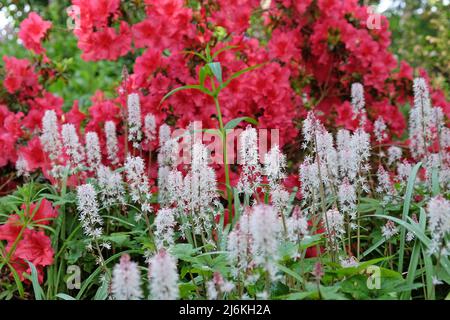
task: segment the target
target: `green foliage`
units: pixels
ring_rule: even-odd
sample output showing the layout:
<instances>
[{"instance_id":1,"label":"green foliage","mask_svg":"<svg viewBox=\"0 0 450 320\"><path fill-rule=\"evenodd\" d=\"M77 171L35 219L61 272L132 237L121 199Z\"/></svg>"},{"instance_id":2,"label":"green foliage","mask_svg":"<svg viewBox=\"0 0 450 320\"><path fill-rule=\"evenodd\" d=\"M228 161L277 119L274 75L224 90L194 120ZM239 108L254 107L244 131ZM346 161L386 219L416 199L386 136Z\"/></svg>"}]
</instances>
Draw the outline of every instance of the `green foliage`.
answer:
<instances>
[{"instance_id":1,"label":"green foliage","mask_svg":"<svg viewBox=\"0 0 450 320\"><path fill-rule=\"evenodd\" d=\"M414 0L394 1L395 6L386 13L390 23L390 29L392 32L392 50L400 59L405 60L415 68L422 67L430 73L434 85L443 89L448 96L450 85L449 81L450 73L450 5L448 1L436 0L420 1Z\"/></svg>"}]
</instances>

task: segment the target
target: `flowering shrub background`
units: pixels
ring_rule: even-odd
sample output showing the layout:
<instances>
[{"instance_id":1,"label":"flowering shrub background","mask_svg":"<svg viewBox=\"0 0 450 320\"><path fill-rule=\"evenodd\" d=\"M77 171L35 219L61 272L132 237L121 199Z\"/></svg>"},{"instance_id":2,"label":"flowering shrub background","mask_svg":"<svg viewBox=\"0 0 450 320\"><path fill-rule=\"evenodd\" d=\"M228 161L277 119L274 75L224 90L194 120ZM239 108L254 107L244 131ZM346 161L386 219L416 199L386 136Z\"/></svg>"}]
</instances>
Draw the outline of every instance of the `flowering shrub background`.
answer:
<instances>
[{"instance_id":1,"label":"flowering shrub background","mask_svg":"<svg viewBox=\"0 0 450 320\"><path fill-rule=\"evenodd\" d=\"M2 277L6 281L3 297L27 296L29 287L43 285L42 297L55 299L59 293L75 294L77 298L144 298L136 260L148 255L150 277L149 291L152 298L368 298L374 295L381 298L443 298L448 292L448 267L445 249L448 226L448 121L450 106L441 87L433 87L426 71L397 60L390 50L391 38L388 20L381 15L379 28L369 28L369 10L355 1L320 0L292 1L184 1L180 0L142 1L72 0L68 5L71 30L59 20L30 11L20 24L18 36L24 48L19 51L3 48L0 97L0 193L6 195L1 203ZM245 160L242 167L220 163L209 167L204 147L193 144L191 166L175 166L171 160L170 131L189 127L193 121L201 121L203 128L217 129L223 135L227 126L242 129L249 150L236 150ZM284 164L258 171L261 160L249 156L257 138L248 123L258 128L280 129L279 149L271 149L267 161ZM360 271L373 264L381 264L385 274L397 269L394 280L377 293L347 287L352 277L360 279ZM78 293L66 292L65 268L76 263L88 277ZM428 206L430 212L442 212L442 218L431 219L429 230L438 229L442 237L430 243L413 232L427 220L421 213ZM392 215L413 226L409 228L394 220L361 226L360 214ZM238 263L235 270L225 263L219 249L228 236L228 243L237 242L229 254ZM169 178L184 182L186 204L174 199ZM240 241L250 241L254 258L240 257ZM329 172L333 159L358 165L352 169L341 163L334 168L340 172ZM407 176L418 174L418 186L408 188ZM280 250L278 223L283 217L284 237ZM267 281L278 279L280 271L286 278L271 289ZM406 236L420 238L425 244L405 243ZM415 282L421 275L418 266L425 266L426 282ZM167 270L176 274L163 278L157 270ZM67 8L60 3L51 12L61 13ZM87 92L98 88L92 96L78 96L77 92ZM52 44L58 41L68 44L57 50ZM392 258L394 247L399 246L400 257ZM194 221L176 224L185 215ZM315 280L325 288L310 289ZM275 251L280 261L267 260ZM130 271L130 283L120 283ZM192 199L193 189L198 187L198 198ZM121 190L124 169L126 190ZM355 155L345 145L362 152ZM199 270L199 265L208 266L206 273ZM172 292L160 289L165 282ZM425 249L438 256L431 259ZM64 41L69 34L77 40Z\"/></svg>"}]
</instances>

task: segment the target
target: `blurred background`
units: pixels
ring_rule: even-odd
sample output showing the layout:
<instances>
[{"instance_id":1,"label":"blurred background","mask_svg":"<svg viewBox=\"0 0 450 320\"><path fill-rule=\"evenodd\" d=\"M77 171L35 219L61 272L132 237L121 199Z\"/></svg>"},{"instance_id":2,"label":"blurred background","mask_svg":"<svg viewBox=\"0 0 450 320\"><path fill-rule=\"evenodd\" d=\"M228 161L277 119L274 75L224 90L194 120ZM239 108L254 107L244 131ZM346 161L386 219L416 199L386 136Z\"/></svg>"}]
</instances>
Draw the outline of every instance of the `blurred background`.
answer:
<instances>
[{"instance_id":1,"label":"blurred background","mask_svg":"<svg viewBox=\"0 0 450 320\"><path fill-rule=\"evenodd\" d=\"M38 11L44 18L52 21L54 27L49 40L45 45L49 57L54 61L59 61L61 72L69 81L65 81L64 77L51 84L50 91L64 97L68 108L73 100L78 99L81 106L89 104L89 99L97 89L101 89L108 95L114 95L113 89L120 79L121 70L117 66L117 62L110 62L104 61L93 63L86 62L82 60L73 35L67 28L67 17L66 10L71 1L67 0L50 1L40 0L0 0L0 57L4 55L13 55L19 57L25 57L30 54L21 47L16 35L20 22L27 16L30 11ZM361 4L374 6L378 12L389 18L392 35L392 52L400 59L408 61L412 67L423 67L430 73L432 84L443 89L449 99L450 47L450 0L383 0L379 1L361 0ZM123 3L131 8L140 6L141 0L130 0ZM123 64L132 64L132 57L125 57L120 59ZM129 10L136 13L136 19L140 19L138 10ZM3 62L0 59L0 74Z\"/></svg>"}]
</instances>

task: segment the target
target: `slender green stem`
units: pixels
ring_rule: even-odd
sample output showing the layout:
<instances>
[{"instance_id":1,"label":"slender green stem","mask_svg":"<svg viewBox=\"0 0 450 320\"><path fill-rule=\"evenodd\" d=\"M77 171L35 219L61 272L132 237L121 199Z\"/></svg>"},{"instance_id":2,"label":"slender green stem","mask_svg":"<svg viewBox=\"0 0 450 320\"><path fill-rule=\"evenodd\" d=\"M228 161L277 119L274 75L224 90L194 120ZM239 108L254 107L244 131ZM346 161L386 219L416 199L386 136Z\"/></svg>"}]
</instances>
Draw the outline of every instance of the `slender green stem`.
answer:
<instances>
[{"instance_id":1,"label":"slender green stem","mask_svg":"<svg viewBox=\"0 0 450 320\"><path fill-rule=\"evenodd\" d=\"M228 210L230 216L232 213L232 206L233 196L231 190L229 167L227 153L227 133L224 127L221 110L218 98L217 96L214 96L214 100L216 108L217 116L219 124L219 129L221 134L222 144L223 155L223 159L225 174L226 185L228 205Z\"/></svg>"}]
</instances>

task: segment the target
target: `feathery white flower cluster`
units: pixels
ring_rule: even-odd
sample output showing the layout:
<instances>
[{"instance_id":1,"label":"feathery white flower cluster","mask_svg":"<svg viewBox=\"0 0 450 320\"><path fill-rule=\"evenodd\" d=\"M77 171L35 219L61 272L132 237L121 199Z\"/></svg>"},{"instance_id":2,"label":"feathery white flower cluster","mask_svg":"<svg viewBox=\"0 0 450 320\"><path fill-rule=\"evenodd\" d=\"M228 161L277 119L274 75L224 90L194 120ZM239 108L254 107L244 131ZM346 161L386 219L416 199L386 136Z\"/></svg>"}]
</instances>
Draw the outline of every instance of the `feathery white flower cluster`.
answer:
<instances>
[{"instance_id":1,"label":"feathery white flower cluster","mask_svg":"<svg viewBox=\"0 0 450 320\"><path fill-rule=\"evenodd\" d=\"M274 145L269 152L265 155L264 164L264 175L266 175L268 179L270 187L273 187L281 183L286 176L286 157L280 150L278 145Z\"/></svg>"},{"instance_id":2,"label":"feathery white flower cluster","mask_svg":"<svg viewBox=\"0 0 450 320\"><path fill-rule=\"evenodd\" d=\"M56 114L54 110L47 110L44 115L42 122L42 133L40 137L41 144L44 151L48 154L51 161L56 161L60 157L62 149L61 139L58 128L58 122Z\"/></svg>"},{"instance_id":3,"label":"feathery white flower cluster","mask_svg":"<svg viewBox=\"0 0 450 320\"><path fill-rule=\"evenodd\" d=\"M176 169L176 165L178 160L179 151L179 147L177 139L171 137L171 131L169 126L165 124L162 124L159 129L159 145L160 147L158 155L158 162L159 166L158 173L158 202L163 206L168 206L170 202L169 200L170 196L168 190L169 186L168 182L170 173Z\"/></svg>"},{"instance_id":4,"label":"feathery white flower cluster","mask_svg":"<svg viewBox=\"0 0 450 320\"><path fill-rule=\"evenodd\" d=\"M199 143L194 143L192 150L192 160L191 169L184 179L184 183L185 199L187 199L187 208L189 208L194 222L194 230L197 234L201 232L201 227L205 230L210 230L213 224L215 203L218 199L217 190L217 186L215 170L208 165L209 153L207 148L203 145Z\"/></svg>"},{"instance_id":5,"label":"feathery white flower cluster","mask_svg":"<svg viewBox=\"0 0 450 320\"><path fill-rule=\"evenodd\" d=\"M387 163L389 166L395 163L402 158L402 150L400 147L394 146L392 146L387 149L388 157L388 161Z\"/></svg>"},{"instance_id":6,"label":"feathery white flower cluster","mask_svg":"<svg viewBox=\"0 0 450 320\"><path fill-rule=\"evenodd\" d=\"M428 183L431 184L433 170L437 170L439 174L439 180L441 185L447 188L450 187L450 129L445 124L443 110L439 107L432 107L429 92L425 79L421 78L416 78L413 85L414 93L414 105L411 109L410 114L409 126L410 142L410 152L417 161L422 161L426 169L427 179ZM440 147L437 152L432 150L431 146L436 144Z\"/></svg>"},{"instance_id":7,"label":"feathery white flower cluster","mask_svg":"<svg viewBox=\"0 0 450 320\"><path fill-rule=\"evenodd\" d=\"M142 123L141 114L140 101L139 94L133 93L128 95L127 99L128 119L128 141L133 142L133 147L137 149L140 147L140 143L142 139Z\"/></svg>"},{"instance_id":8,"label":"feathery white flower cluster","mask_svg":"<svg viewBox=\"0 0 450 320\"><path fill-rule=\"evenodd\" d=\"M239 147L239 163L242 164L242 169L237 188L240 193L244 193L249 196L253 194L261 181L261 167L259 162L258 145L258 138L256 129L249 126L240 134L239 139L240 146Z\"/></svg>"},{"instance_id":9,"label":"feathery white flower cluster","mask_svg":"<svg viewBox=\"0 0 450 320\"><path fill-rule=\"evenodd\" d=\"M341 239L345 232L344 227L344 215L340 213L337 209L331 209L326 212L326 217L324 217L323 223L325 226L326 232L328 237L334 244L336 246L339 239ZM338 248L331 248L336 249Z\"/></svg>"},{"instance_id":10,"label":"feathery white flower cluster","mask_svg":"<svg viewBox=\"0 0 450 320\"><path fill-rule=\"evenodd\" d=\"M352 220L356 220L356 204L357 198L356 191L354 185L350 183L347 177L345 177L342 184L339 186L338 193L338 198L340 207L343 213L348 215ZM351 222L351 227L354 228L356 227L354 223L355 222Z\"/></svg>"},{"instance_id":11,"label":"feathery white flower cluster","mask_svg":"<svg viewBox=\"0 0 450 320\"><path fill-rule=\"evenodd\" d=\"M446 237L450 234L450 201L446 199L441 196L436 196L430 200L427 206L428 216L428 228L432 236L432 240L429 249L430 254L435 254L439 253L444 256L450 255L450 242L446 246L444 242Z\"/></svg>"},{"instance_id":12,"label":"feathery white flower cluster","mask_svg":"<svg viewBox=\"0 0 450 320\"><path fill-rule=\"evenodd\" d=\"M147 114L144 119L144 127L145 143L149 143L155 140L156 138L156 120L154 115L152 114Z\"/></svg>"},{"instance_id":13,"label":"feathery white flower cluster","mask_svg":"<svg viewBox=\"0 0 450 320\"><path fill-rule=\"evenodd\" d=\"M62 133L62 139L64 148L66 153L69 157L72 169L77 170L81 169L84 164L85 158L86 158L85 151L80 142L75 126L69 123L63 125L61 135Z\"/></svg>"},{"instance_id":14,"label":"feathery white flower cluster","mask_svg":"<svg viewBox=\"0 0 450 320\"><path fill-rule=\"evenodd\" d=\"M16 161L15 165L15 169L17 172L17 176L21 176L28 177L29 175L28 164L26 160L23 156L20 155Z\"/></svg>"},{"instance_id":15,"label":"feathery white flower cluster","mask_svg":"<svg viewBox=\"0 0 450 320\"><path fill-rule=\"evenodd\" d=\"M250 217L249 226L251 235L253 240L251 249L254 263L257 266L261 266L269 273L271 278L274 279L277 269L274 263L278 256L278 251L279 239L281 228L281 223L276 210L274 207L267 205L257 205L253 207L253 211Z\"/></svg>"},{"instance_id":16,"label":"feathery white flower cluster","mask_svg":"<svg viewBox=\"0 0 450 320\"><path fill-rule=\"evenodd\" d=\"M137 264L131 260L129 254L123 254L121 258L119 263L115 265L112 273L112 277L111 290L113 298L117 300L139 300L143 298L143 293L141 287L141 281L139 268Z\"/></svg>"},{"instance_id":17,"label":"feathery white flower cluster","mask_svg":"<svg viewBox=\"0 0 450 320\"><path fill-rule=\"evenodd\" d=\"M168 252L162 249L150 259L149 266L149 282L150 298L153 300L175 300L179 297L178 276L176 261Z\"/></svg>"},{"instance_id":18,"label":"feathery white flower cluster","mask_svg":"<svg viewBox=\"0 0 450 320\"><path fill-rule=\"evenodd\" d=\"M396 189L395 189L389 173L380 165L377 172L377 176L378 184L376 188L376 192L383 196L383 203L390 203L388 202L393 201L397 193Z\"/></svg>"},{"instance_id":19,"label":"feathery white flower cluster","mask_svg":"<svg viewBox=\"0 0 450 320\"><path fill-rule=\"evenodd\" d=\"M405 160L405 161L402 162L397 164L397 173L396 177L397 181L399 181L403 188L404 186L405 188L408 178L410 177L412 170L413 167L411 163L410 163Z\"/></svg>"},{"instance_id":20,"label":"feathery white flower cluster","mask_svg":"<svg viewBox=\"0 0 450 320\"><path fill-rule=\"evenodd\" d=\"M263 172L267 177L269 184L269 188L272 202L279 212L281 212L286 215L288 212L287 208L289 203L289 194L287 190L283 187L283 181L286 176L286 157L280 150L278 145L274 145L270 150L264 157L264 168Z\"/></svg>"},{"instance_id":21,"label":"feathery white flower cluster","mask_svg":"<svg viewBox=\"0 0 450 320\"><path fill-rule=\"evenodd\" d=\"M427 155L427 150L430 144L430 131L428 127L431 122L432 124L432 108L427 84L424 78L416 78L413 83L414 99L414 106L410 109L409 128L409 133L411 138L410 147L411 152L415 159L420 159Z\"/></svg>"},{"instance_id":22,"label":"feathery white flower cluster","mask_svg":"<svg viewBox=\"0 0 450 320\"><path fill-rule=\"evenodd\" d=\"M355 218L356 208L356 190L369 191L366 173L369 171L370 143L370 136L360 128L352 134L348 130L342 129L338 131L336 141L336 149L334 145L333 137L315 117L311 111L304 122L303 130L303 135L304 139L303 148L309 148L312 155L305 157L304 162L300 166L299 174L300 178L302 194L305 202L311 204L310 211L315 212L320 201L327 201L321 197L337 196L341 207L342 211L353 219Z\"/></svg>"},{"instance_id":23,"label":"feathery white flower cluster","mask_svg":"<svg viewBox=\"0 0 450 320\"><path fill-rule=\"evenodd\" d=\"M115 204L125 204L125 192L122 177L120 173L114 172L108 167L100 165L97 172L97 178L98 184L100 188L100 201L107 207L111 206Z\"/></svg>"},{"instance_id":24,"label":"feathery white flower cluster","mask_svg":"<svg viewBox=\"0 0 450 320\"><path fill-rule=\"evenodd\" d=\"M249 212L244 212L244 214L240 217L238 222L231 232L228 235L228 239L227 246L229 259L232 265L232 271L235 277L241 272L244 272L251 267L251 256L250 254L253 240L250 231L250 216Z\"/></svg>"},{"instance_id":25,"label":"feathery white flower cluster","mask_svg":"<svg viewBox=\"0 0 450 320\"><path fill-rule=\"evenodd\" d=\"M161 208L157 213L154 223L156 227L155 236L155 240L157 248L168 248L174 244L175 238L174 228L176 224L175 215L174 209L168 208Z\"/></svg>"},{"instance_id":26,"label":"feathery white flower cluster","mask_svg":"<svg viewBox=\"0 0 450 320\"><path fill-rule=\"evenodd\" d=\"M98 204L96 197L96 192L94 188L91 184L85 184L77 187L77 206L79 213L79 219L85 234L87 236L93 240L100 238L103 232L103 218L99 215Z\"/></svg>"},{"instance_id":27,"label":"feathery white flower cluster","mask_svg":"<svg viewBox=\"0 0 450 320\"><path fill-rule=\"evenodd\" d=\"M218 297L220 293L221 296L230 292L235 288L234 284L228 281L224 280L223 276L219 273L218 272L214 272L212 280L207 282L206 284L207 290L207 297L211 300L216 300Z\"/></svg>"},{"instance_id":28,"label":"feathery white flower cluster","mask_svg":"<svg viewBox=\"0 0 450 320\"><path fill-rule=\"evenodd\" d=\"M399 231L397 227L393 221L389 220L381 229L383 237L385 237L387 240L398 234L398 230Z\"/></svg>"},{"instance_id":29,"label":"feathery white flower cluster","mask_svg":"<svg viewBox=\"0 0 450 320\"><path fill-rule=\"evenodd\" d=\"M118 146L118 142L115 123L112 121L107 121L106 120L104 129L105 131L106 141L107 157L110 162L114 165L118 163L119 162L118 155L119 148Z\"/></svg>"},{"instance_id":30,"label":"feathery white flower cluster","mask_svg":"<svg viewBox=\"0 0 450 320\"><path fill-rule=\"evenodd\" d=\"M143 214L149 213L152 210L150 202L151 198L151 193L147 176L146 176L144 160L140 157L128 156L124 167L125 169L128 184L129 188L129 192L133 201L141 205L142 214L137 214L135 218L139 221Z\"/></svg>"},{"instance_id":31,"label":"feathery white flower cluster","mask_svg":"<svg viewBox=\"0 0 450 320\"><path fill-rule=\"evenodd\" d=\"M293 211L292 216L287 219L286 223L287 231L287 235L289 240L295 243L299 243L303 239L309 237L308 222L307 218L301 212L300 208L296 207Z\"/></svg>"},{"instance_id":32,"label":"feathery white flower cluster","mask_svg":"<svg viewBox=\"0 0 450 320\"><path fill-rule=\"evenodd\" d=\"M380 143L384 142L388 137L388 135L386 131L387 130L387 126L383 118L380 115L374 123L374 135L377 142Z\"/></svg>"},{"instance_id":33,"label":"feathery white flower cluster","mask_svg":"<svg viewBox=\"0 0 450 320\"><path fill-rule=\"evenodd\" d=\"M86 143L86 150L87 162L88 168L92 171L97 171L100 165L102 160L101 155L101 151L100 147L99 138L96 132L87 132L85 137Z\"/></svg>"},{"instance_id":34,"label":"feathery white flower cluster","mask_svg":"<svg viewBox=\"0 0 450 320\"><path fill-rule=\"evenodd\" d=\"M303 148L310 150L311 154L306 156L304 161L300 166L299 173L299 177L301 184L301 189L304 200L302 201L311 203L310 211L315 212L318 201L322 196L327 197L335 192L336 180L338 173L338 166L335 166L338 162L336 149L334 148L333 137L316 118L312 112L309 112L303 124L302 132L304 139ZM325 194L321 195L322 187Z\"/></svg>"},{"instance_id":35,"label":"feathery white flower cluster","mask_svg":"<svg viewBox=\"0 0 450 320\"><path fill-rule=\"evenodd\" d=\"M360 83L353 83L351 87L351 103L353 110L353 119L359 119L360 121L360 127L364 126L367 117L365 108L364 89L363 85Z\"/></svg>"}]
</instances>

